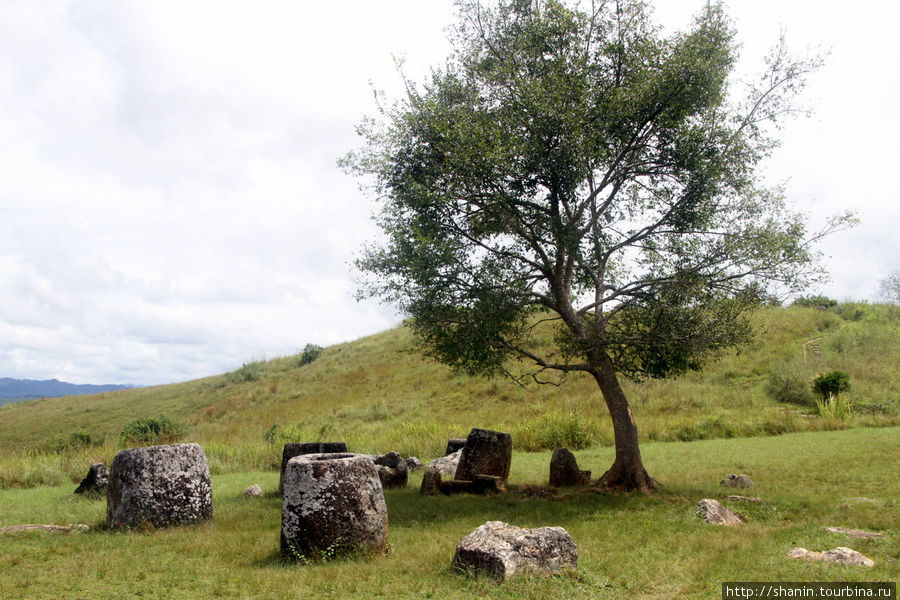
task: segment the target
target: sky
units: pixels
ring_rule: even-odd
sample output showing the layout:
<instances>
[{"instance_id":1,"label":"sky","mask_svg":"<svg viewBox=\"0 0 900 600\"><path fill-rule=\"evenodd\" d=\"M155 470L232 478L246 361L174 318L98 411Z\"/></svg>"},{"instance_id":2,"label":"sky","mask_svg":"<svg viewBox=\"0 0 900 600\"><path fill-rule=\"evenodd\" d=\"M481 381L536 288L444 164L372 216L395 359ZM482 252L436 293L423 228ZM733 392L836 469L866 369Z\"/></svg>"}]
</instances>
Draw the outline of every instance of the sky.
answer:
<instances>
[{"instance_id":1,"label":"sky","mask_svg":"<svg viewBox=\"0 0 900 600\"><path fill-rule=\"evenodd\" d=\"M441 65L449 50L445 31L457 15L451 0L335 0L331 2L261 1L1 0L0 5L0 377L146 385L183 381L233 370L245 362L294 354L308 343L327 346L395 327L401 319L390 307L355 299L356 280L350 265L364 243L377 237L373 200L335 162L361 143L354 126L376 110L372 85L394 99L403 91L393 60L403 56L408 77L422 81L430 65ZM900 268L900 201L892 180L898 162L900 71L896 66L895 30L900 4L860 0L852 5L802 0L731 0L727 5L743 49L740 70L749 74L761 70L763 56L783 30L796 53L830 51L825 66L811 78L803 99L816 113L783 127L781 147L764 166L768 181L784 183L792 206L807 214L812 230L846 208L856 212L860 225L827 238L820 246L832 281L810 291L843 300L876 300L881 279ZM685 28L703 0L657 1L656 18L670 30Z\"/></svg>"}]
</instances>

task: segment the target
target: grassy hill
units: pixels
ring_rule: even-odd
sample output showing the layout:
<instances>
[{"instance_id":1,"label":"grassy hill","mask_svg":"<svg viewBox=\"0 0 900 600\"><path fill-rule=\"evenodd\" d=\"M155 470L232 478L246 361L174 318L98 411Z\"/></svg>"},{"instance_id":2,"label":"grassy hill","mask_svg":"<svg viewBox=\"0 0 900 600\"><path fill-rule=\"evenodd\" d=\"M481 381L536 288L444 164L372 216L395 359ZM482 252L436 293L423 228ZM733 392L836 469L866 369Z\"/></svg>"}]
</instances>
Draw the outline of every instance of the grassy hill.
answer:
<instances>
[{"instance_id":1,"label":"grassy hill","mask_svg":"<svg viewBox=\"0 0 900 600\"><path fill-rule=\"evenodd\" d=\"M125 425L138 418L164 416L182 426L175 437L204 445L214 473L275 468L283 441L345 440L352 451L372 452L393 450L426 458L441 454L448 437L464 436L473 425L511 432L516 450L604 447L612 444L612 432L606 408L593 380L573 376L561 387L533 384L523 388L508 380L471 377L424 360L411 345L410 331L400 328L328 348L312 363L301 365L299 355L249 363L230 373L190 382L84 396L29 401L0 407L0 487L57 484L80 478L90 462L108 462L123 443L119 435ZM800 307L763 309L755 316L759 339L739 353L728 354L702 372L674 379L624 384L643 440L681 441L900 424L900 309L885 305L843 304L828 310ZM838 368L851 374L851 389L844 396L853 406L847 418L820 416L815 406L778 402L770 392L773 380L780 391L807 387L812 376Z\"/></svg>"}]
</instances>

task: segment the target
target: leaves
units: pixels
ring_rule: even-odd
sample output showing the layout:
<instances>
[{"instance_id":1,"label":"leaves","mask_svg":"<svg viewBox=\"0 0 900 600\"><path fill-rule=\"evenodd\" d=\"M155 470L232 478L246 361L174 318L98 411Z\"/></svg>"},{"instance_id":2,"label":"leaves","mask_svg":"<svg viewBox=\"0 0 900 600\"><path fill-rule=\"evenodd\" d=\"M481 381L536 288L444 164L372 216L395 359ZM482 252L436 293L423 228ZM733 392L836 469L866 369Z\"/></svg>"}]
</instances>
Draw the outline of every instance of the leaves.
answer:
<instances>
[{"instance_id":1,"label":"leaves","mask_svg":"<svg viewBox=\"0 0 900 600\"><path fill-rule=\"evenodd\" d=\"M780 44L769 59L767 75L739 101L733 101L729 83L736 57L733 32L720 3L708 4L688 31L664 38L649 20L643 2L597 3L592 14L553 0L499 2L494 8L463 0L453 38L455 53L420 86L407 81L408 96L359 129L368 145L345 159L347 167L371 177L382 206L379 222L387 242L367 248L356 265L367 277L361 292L390 301L410 317L418 340L437 360L475 372L505 371L513 359L526 359L542 370L593 370L606 356L625 375L660 377L698 368L722 349L745 343L751 334L745 315L753 306L785 289L799 289L820 273L802 219L788 210L779 189L766 189L757 182L754 169L773 145L766 128L795 111L794 99L817 61L794 61ZM555 343L548 347L534 322L551 315ZM833 224L835 229L848 224L846 216Z\"/></svg>"}]
</instances>

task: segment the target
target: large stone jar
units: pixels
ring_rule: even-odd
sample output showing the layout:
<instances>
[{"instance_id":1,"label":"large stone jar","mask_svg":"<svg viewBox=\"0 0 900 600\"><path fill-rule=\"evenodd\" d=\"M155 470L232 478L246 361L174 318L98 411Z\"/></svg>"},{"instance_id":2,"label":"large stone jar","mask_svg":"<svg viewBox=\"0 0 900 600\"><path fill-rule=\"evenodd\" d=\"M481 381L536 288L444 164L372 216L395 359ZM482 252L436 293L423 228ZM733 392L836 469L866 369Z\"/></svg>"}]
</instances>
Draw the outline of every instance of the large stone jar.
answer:
<instances>
[{"instance_id":1,"label":"large stone jar","mask_svg":"<svg viewBox=\"0 0 900 600\"><path fill-rule=\"evenodd\" d=\"M109 528L126 528L149 524L157 528L175 525L190 524L212 518L212 494L208 463L202 448L197 444L175 444L121 450L116 454L110 467L107 489L107 524Z\"/></svg>"},{"instance_id":2,"label":"large stone jar","mask_svg":"<svg viewBox=\"0 0 900 600\"><path fill-rule=\"evenodd\" d=\"M281 553L284 558L314 560L357 551L381 553L387 549L388 518L382 487L373 459L367 455L348 453L303 454L289 460L285 468L281 537Z\"/></svg>"}]
</instances>

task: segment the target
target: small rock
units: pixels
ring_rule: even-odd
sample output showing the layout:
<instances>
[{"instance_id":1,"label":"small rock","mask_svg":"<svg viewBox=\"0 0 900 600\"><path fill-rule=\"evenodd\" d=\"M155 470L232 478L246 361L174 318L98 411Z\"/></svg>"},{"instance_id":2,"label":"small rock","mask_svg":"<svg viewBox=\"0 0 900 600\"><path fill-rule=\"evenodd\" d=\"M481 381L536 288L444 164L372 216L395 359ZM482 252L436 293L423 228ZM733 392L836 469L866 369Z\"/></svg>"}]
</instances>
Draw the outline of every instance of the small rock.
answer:
<instances>
[{"instance_id":1,"label":"small rock","mask_svg":"<svg viewBox=\"0 0 900 600\"><path fill-rule=\"evenodd\" d=\"M392 488L402 488L406 487L408 479L408 472L406 460L398 453L393 451L380 456L373 456L373 460L378 472L383 488L387 489Z\"/></svg>"},{"instance_id":2,"label":"small rock","mask_svg":"<svg viewBox=\"0 0 900 600\"><path fill-rule=\"evenodd\" d=\"M424 472L420 489L420 493L426 495L436 495L438 490L441 488L442 476L439 471L429 469Z\"/></svg>"},{"instance_id":3,"label":"small rock","mask_svg":"<svg viewBox=\"0 0 900 600\"><path fill-rule=\"evenodd\" d=\"M739 515L725 508L717 501L713 499L703 499L698 503L697 508L699 514L706 523L718 525L733 526L741 524L743 520Z\"/></svg>"},{"instance_id":4,"label":"small rock","mask_svg":"<svg viewBox=\"0 0 900 600\"><path fill-rule=\"evenodd\" d=\"M412 472L423 468L424 466L420 459L416 457L409 457L406 459L407 467L408 472Z\"/></svg>"},{"instance_id":5,"label":"small rock","mask_svg":"<svg viewBox=\"0 0 900 600\"><path fill-rule=\"evenodd\" d=\"M553 487L561 487L582 485L586 485L590 483L590 471L585 471L579 470L575 456L566 448L557 448L553 453L550 461L549 480L549 485Z\"/></svg>"},{"instance_id":6,"label":"small rock","mask_svg":"<svg viewBox=\"0 0 900 600\"><path fill-rule=\"evenodd\" d=\"M825 527L824 530L829 533L842 534L855 538L862 539L878 539L883 538L886 536L880 533L863 531L841 527Z\"/></svg>"},{"instance_id":7,"label":"small rock","mask_svg":"<svg viewBox=\"0 0 900 600\"><path fill-rule=\"evenodd\" d=\"M105 495L108 483L109 472L103 463L97 463L91 465L87 474L74 491L75 494L82 494Z\"/></svg>"},{"instance_id":8,"label":"small rock","mask_svg":"<svg viewBox=\"0 0 900 600\"><path fill-rule=\"evenodd\" d=\"M501 580L506 580L522 572L553 573L566 568L577 569L577 547L568 532L560 527L543 527L532 529L523 529L498 521L489 521L476 529L459 543L453 561L453 568L464 571L471 569L477 573L483 573Z\"/></svg>"},{"instance_id":9,"label":"small rock","mask_svg":"<svg viewBox=\"0 0 900 600\"><path fill-rule=\"evenodd\" d=\"M262 491L261 487L257 484L253 484L253 485L244 490L243 495L249 497L258 497L262 496Z\"/></svg>"},{"instance_id":10,"label":"small rock","mask_svg":"<svg viewBox=\"0 0 900 600\"><path fill-rule=\"evenodd\" d=\"M810 551L804 548L798 547L787 552L788 556L792 558L806 558L810 560L816 560L834 564L853 565L860 565L869 567L873 567L875 563L871 559L852 549L845 547L839 547L823 552L816 552Z\"/></svg>"},{"instance_id":11,"label":"small rock","mask_svg":"<svg viewBox=\"0 0 900 600\"><path fill-rule=\"evenodd\" d=\"M730 474L727 478L721 481L721 485L730 487L751 488L755 486L755 484L749 476L744 474Z\"/></svg>"},{"instance_id":12,"label":"small rock","mask_svg":"<svg viewBox=\"0 0 900 600\"><path fill-rule=\"evenodd\" d=\"M464 438L450 438L448 441L445 452L445 455L450 455L465 447L467 440Z\"/></svg>"},{"instance_id":13,"label":"small rock","mask_svg":"<svg viewBox=\"0 0 900 600\"><path fill-rule=\"evenodd\" d=\"M459 461L462 453L462 449L460 449L455 452L446 456L437 458L430 462L427 468L449 478L453 478L457 470Z\"/></svg>"}]
</instances>

